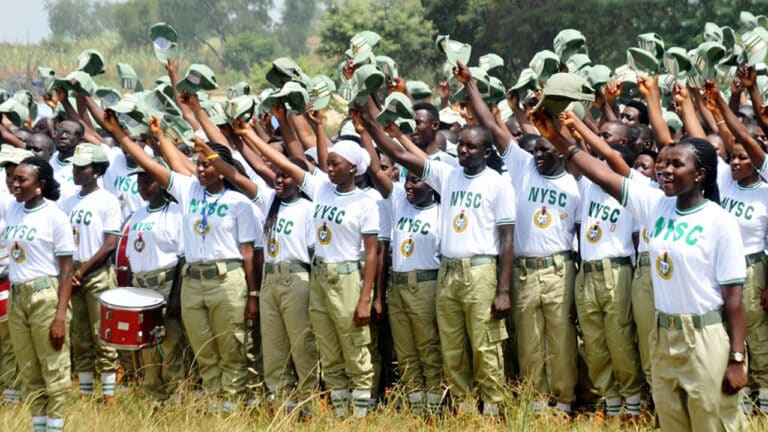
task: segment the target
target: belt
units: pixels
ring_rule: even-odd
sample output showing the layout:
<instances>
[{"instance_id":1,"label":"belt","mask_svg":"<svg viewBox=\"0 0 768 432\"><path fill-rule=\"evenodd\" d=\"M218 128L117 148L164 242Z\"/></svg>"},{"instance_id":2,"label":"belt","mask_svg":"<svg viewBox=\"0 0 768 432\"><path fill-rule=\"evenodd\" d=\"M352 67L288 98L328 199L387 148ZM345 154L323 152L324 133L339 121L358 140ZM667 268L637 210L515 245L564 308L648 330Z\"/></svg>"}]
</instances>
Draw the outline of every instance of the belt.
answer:
<instances>
[{"instance_id":1,"label":"belt","mask_svg":"<svg viewBox=\"0 0 768 432\"><path fill-rule=\"evenodd\" d=\"M200 280L214 279L227 272L234 270L243 266L242 260L234 260L232 261L227 261L225 266L226 270L223 274L219 269L218 263L202 264L191 264L186 273L189 277Z\"/></svg>"},{"instance_id":2,"label":"belt","mask_svg":"<svg viewBox=\"0 0 768 432\"><path fill-rule=\"evenodd\" d=\"M522 256L516 257L516 265L531 269L540 269L550 267L556 265L556 257L562 257L563 262L568 262L572 260L572 251L567 251L565 252L557 253L549 256L541 257L524 257Z\"/></svg>"},{"instance_id":3,"label":"belt","mask_svg":"<svg viewBox=\"0 0 768 432\"><path fill-rule=\"evenodd\" d=\"M135 273L134 276L139 283L145 287L150 287L154 288L159 286L162 282L169 281L174 279L176 274L176 268L174 267L142 273Z\"/></svg>"},{"instance_id":4,"label":"belt","mask_svg":"<svg viewBox=\"0 0 768 432\"><path fill-rule=\"evenodd\" d=\"M350 274L360 269L360 265L358 261L350 261L335 263L327 263L316 257L315 261L315 265L322 269L326 273L335 271L336 274L343 275Z\"/></svg>"},{"instance_id":5,"label":"belt","mask_svg":"<svg viewBox=\"0 0 768 432\"><path fill-rule=\"evenodd\" d=\"M31 287L33 291L38 291L54 287L53 278L52 276L42 276L23 282L11 283L12 290L16 291L25 286Z\"/></svg>"},{"instance_id":6,"label":"belt","mask_svg":"<svg viewBox=\"0 0 768 432\"><path fill-rule=\"evenodd\" d=\"M417 270L409 272L392 272L392 280L394 284L408 284L408 279L410 274L415 274L415 277L418 284L420 282L433 281L437 280L438 274L438 270L434 269L435 270Z\"/></svg>"},{"instance_id":7,"label":"belt","mask_svg":"<svg viewBox=\"0 0 768 432\"><path fill-rule=\"evenodd\" d=\"M650 260L649 253L647 252L642 252L638 257L638 266L650 266Z\"/></svg>"},{"instance_id":8,"label":"belt","mask_svg":"<svg viewBox=\"0 0 768 432\"><path fill-rule=\"evenodd\" d=\"M745 258L747 267L763 261L765 257L765 255L763 251L755 253L746 256Z\"/></svg>"},{"instance_id":9,"label":"belt","mask_svg":"<svg viewBox=\"0 0 768 432\"><path fill-rule=\"evenodd\" d=\"M594 271L603 271L604 267L603 260L595 260L593 261L587 261L582 263L585 273L588 273ZM608 259L610 263L610 268L615 268L624 265L628 265L632 263L629 257L618 257Z\"/></svg>"},{"instance_id":10,"label":"belt","mask_svg":"<svg viewBox=\"0 0 768 432\"><path fill-rule=\"evenodd\" d=\"M310 265L299 261L280 261L282 262L274 263L268 262L264 264L264 270L265 274L270 274L279 272L280 268L281 268L287 265L288 269L288 273L302 273L310 271Z\"/></svg>"},{"instance_id":11,"label":"belt","mask_svg":"<svg viewBox=\"0 0 768 432\"><path fill-rule=\"evenodd\" d=\"M489 255L477 255L469 258L456 258L442 257L442 263L448 268L454 268L458 266L464 259L468 259L471 267L488 264L496 264L496 257Z\"/></svg>"},{"instance_id":12,"label":"belt","mask_svg":"<svg viewBox=\"0 0 768 432\"><path fill-rule=\"evenodd\" d=\"M683 325L683 320L689 316L695 329L701 329L707 326L722 323L723 319L722 314L720 310L714 310L700 315L682 314L684 315L672 314L668 314L657 311L657 324L660 328L681 330Z\"/></svg>"}]
</instances>

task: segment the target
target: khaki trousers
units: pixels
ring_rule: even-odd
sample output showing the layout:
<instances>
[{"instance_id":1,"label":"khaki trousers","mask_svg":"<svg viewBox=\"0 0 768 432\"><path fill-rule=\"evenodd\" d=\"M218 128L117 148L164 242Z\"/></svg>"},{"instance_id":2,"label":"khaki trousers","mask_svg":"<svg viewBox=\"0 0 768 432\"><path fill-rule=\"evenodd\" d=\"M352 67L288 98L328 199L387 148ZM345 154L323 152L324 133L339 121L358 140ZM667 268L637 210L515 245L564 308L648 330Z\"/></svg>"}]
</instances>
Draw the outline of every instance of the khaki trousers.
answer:
<instances>
[{"instance_id":1,"label":"khaki trousers","mask_svg":"<svg viewBox=\"0 0 768 432\"><path fill-rule=\"evenodd\" d=\"M746 337L749 354L749 370L750 376L759 387L764 389L768 388L768 311L762 309L760 303L762 293L766 288L766 258L749 266L747 270L747 277L743 289L743 299L746 316Z\"/></svg>"},{"instance_id":2,"label":"khaki trousers","mask_svg":"<svg viewBox=\"0 0 768 432\"><path fill-rule=\"evenodd\" d=\"M632 273L631 265L626 264L613 267L608 259L602 260L603 270L586 272L588 263L583 263L584 279L583 286L576 288L575 298L579 322L582 329L586 352L586 361L591 380L602 396L606 398L627 397L641 393L642 381L641 368L636 343L636 336L632 313L630 292Z\"/></svg>"},{"instance_id":3,"label":"khaki trousers","mask_svg":"<svg viewBox=\"0 0 768 432\"><path fill-rule=\"evenodd\" d=\"M244 270L240 267L227 271L223 262L212 264L187 264L184 269L190 268L193 272L214 267L218 269L218 276L208 279L197 279L186 273L182 282L181 303L183 323L197 362L204 389L207 393L214 394L221 392L230 397L241 394L245 391L246 369L245 340L246 336L245 319L245 310L247 298L247 287Z\"/></svg>"},{"instance_id":4,"label":"khaki trousers","mask_svg":"<svg viewBox=\"0 0 768 432\"><path fill-rule=\"evenodd\" d=\"M497 271L495 258L492 263L472 266L469 258L451 260L444 257L438 276L437 317L443 363L444 374L452 395L457 403L473 397L475 383L482 401L496 403L503 401L504 369L502 343L507 337L505 321L491 318L491 308L497 286Z\"/></svg>"},{"instance_id":5,"label":"khaki trousers","mask_svg":"<svg viewBox=\"0 0 768 432\"><path fill-rule=\"evenodd\" d=\"M690 431L702 432L709 431L746 431L746 420L739 401L739 395L725 396L721 391L723 376L728 363L730 348L729 338L723 325L719 324L710 325L700 329L695 329L689 315L681 318L682 329L655 328L651 336L652 382L654 400L662 431Z\"/></svg>"},{"instance_id":6,"label":"khaki trousers","mask_svg":"<svg viewBox=\"0 0 768 432\"><path fill-rule=\"evenodd\" d=\"M72 313L71 336L75 372L91 372L108 373L116 371L118 354L116 349L106 345L100 338L100 315L101 309L98 296L104 291L116 286L116 275L110 265L106 264L101 267L93 270L85 277L80 288L73 288L70 302ZM76 262L75 267L80 267Z\"/></svg>"},{"instance_id":7,"label":"khaki trousers","mask_svg":"<svg viewBox=\"0 0 768 432\"><path fill-rule=\"evenodd\" d=\"M310 397L318 390L319 380L319 356L309 316L309 272L290 272L289 266L278 266L274 273L265 273L260 296L260 312L261 338L263 346L264 380L269 392L273 393L279 402L289 397L295 389L297 393L295 400Z\"/></svg>"},{"instance_id":8,"label":"khaki trousers","mask_svg":"<svg viewBox=\"0 0 768 432\"><path fill-rule=\"evenodd\" d=\"M50 418L63 418L67 395L71 387L70 371L69 326L71 317L68 311L65 323L65 341L60 351L54 351L50 341L50 328L55 317L58 300L58 279L51 277L40 277L28 282L13 285L9 313L9 325L21 381L22 397L29 403L32 416L46 416Z\"/></svg>"},{"instance_id":9,"label":"khaki trousers","mask_svg":"<svg viewBox=\"0 0 768 432\"><path fill-rule=\"evenodd\" d=\"M16 389L18 385L16 382L17 376L17 369L16 358L13 349L13 345L10 332L9 321L0 322L0 388L7 389ZM10 308L11 303L10 299L8 305Z\"/></svg>"},{"instance_id":10,"label":"khaki trousers","mask_svg":"<svg viewBox=\"0 0 768 432\"><path fill-rule=\"evenodd\" d=\"M631 285L632 312L637 332L637 339L642 369L647 384L651 386L651 367L650 344L650 335L656 327L654 297L653 289L650 272L650 266L643 259L643 263L638 263L638 267L635 269Z\"/></svg>"},{"instance_id":11,"label":"khaki trousers","mask_svg":"<svg viewBox=\"0 0 768 432\"><path fill-rule=\"evenodd\" d=\"M517 350L522 378L530 383L538 393L555 397L560 402L571 403L575 401L575 387L578 380L576 330L569 317L570 310L573 303L575 270L573 261L563 261L559 255L555 265L538 269L532 269L519 265L515 267L514 280L516 285L513 294L513 315L517 337Z\"/></svg>"}]
</instances>

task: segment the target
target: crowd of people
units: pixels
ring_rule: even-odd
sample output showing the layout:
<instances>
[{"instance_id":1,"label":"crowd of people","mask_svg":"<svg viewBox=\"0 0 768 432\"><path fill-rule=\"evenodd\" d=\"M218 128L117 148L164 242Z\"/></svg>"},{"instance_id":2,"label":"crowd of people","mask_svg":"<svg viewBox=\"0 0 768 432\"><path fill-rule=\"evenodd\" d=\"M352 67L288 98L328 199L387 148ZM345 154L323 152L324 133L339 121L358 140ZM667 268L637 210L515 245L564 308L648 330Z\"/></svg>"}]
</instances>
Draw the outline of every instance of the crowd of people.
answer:
<instances>
[{"instance_id":1,"label":"crowd of people","mask_svg":"<svg viewBox=\"0 0 768 432\"><path fill-rule=\"evenodd\" d=\"M179 382L191 379L211 401L210 412L229 413L248 401L309 416L321 396L339 417L363 417L380 403L398 402L416 415L459 414L500 416L516 382L534 389L533 409L542 415L569 415L577 408L634 424L655 414L662 430L745 430L749 414L768 413L768 297L765 254L768 225L766 66L768 32L753 15L743 12L739 30L707 24L702 45L690 50L666 46L659 34L643 34L617 70L591 62L583 34L565 29L554 39L554 51L540 51L508 91L494 74L504 61L494 53L480 57L478 67L468 67L472 47L439 35L435 46L446 55L445 78L434 87L399 76L394 59L373 55L379 36L366 30L353 37L337 83L325 76L308 77L290 58L276 59L266 78L273 87L255 95L246 82L231 86L225 101L207 96L219 86L210 68L193 63L182 78L174 52L158 48L168 74L143 91L130 65L117 65L124 93L95 85L93 77L104 72L104 58L92 49L81 54L79 69L61 78L41 67L45 95L2 92L0 219L3 223L2 253L9 283L7 320L0 322L3 397L6 403L29 403L33 431L62 430L73 376L82 396L114 404L121 369L139 378L145 394L159 403L178 396ZM99 296L121 285L157 290L165 298L164 338L136 356L102 340ZM330 134L326 111L343 104L349 116ZM123 257L130 269L113 265Z\"/></svg>"}]
</instances>

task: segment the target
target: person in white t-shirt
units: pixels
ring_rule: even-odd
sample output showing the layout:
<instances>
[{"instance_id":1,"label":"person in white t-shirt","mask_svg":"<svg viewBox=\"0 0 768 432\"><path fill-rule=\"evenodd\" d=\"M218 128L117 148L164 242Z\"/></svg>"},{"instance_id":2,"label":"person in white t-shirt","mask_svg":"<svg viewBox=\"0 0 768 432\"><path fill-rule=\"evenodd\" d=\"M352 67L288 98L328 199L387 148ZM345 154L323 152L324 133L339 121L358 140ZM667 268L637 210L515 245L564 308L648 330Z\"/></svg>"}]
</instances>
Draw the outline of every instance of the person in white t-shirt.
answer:
<instances>
[{"instance_id":1,"label":"person in white t-shirt","mask_svg":"<svg viewBox=\"0 0 768 432\"><path fill-rule=\"evenodd\" d=\"M606 169L605 165L562 136L554 119L543 113L534 115L534 122L543 135L553 142L572 164L627 208L637 219L640 225L648 227L650 259L654 266L653 281L657 326L651 337L653 392L661 428L666 431L719 430L725 425L734 430L744 430L746 426L738 395L747 382L745 363L745 313L742 298L742 288L746 273L742 243L737 223L719 204L717 181L717 156L713 147L703 139L687 138L669 147L659 179L662 189L636 182Z\"/></svg>"},{"instance_id":2,"label":"person in white t-shirt","mask_svg":"<svg viewBox=\"0 0 768 432\"><path fill-rule=\"evenodd\" d=\"M2 238L9 246L12 295L9 311L9 323L19 370L24 400L28 403L32 418L33 430L62 431L64 426L65 408L71 387L70 370L69 327L71 316L68 310L72 286L72 257L75 251L73 236L65 214L52 202L59 198L59 189L50 164L43 159L32 157L24 160L15 170L12 187L16 202L9 207L5 215L6 227Z\"/></svg>"},{"instance_id":3,"label":"person in white t-shirt","mask_svg":"<svg viewBox=\"0 0 768 432\"><path fill-rule=\"evenodd\" d=\"M215 153L208 156L198 156L195 174L175 171L154 161L121 127L113 111L105 110L104 126L120 143L125 151L178 201L182 211L182 233L186 262L183 273L181 296L182 319L192 348L195 353L204 390L212 395L222 393L226 400L213 407L214 412L235 410L235 398L244 393L247 374L247 360L245 355L246 321L258 317L258 300L259 282L255 268L255 255L263 242L262 231L263 216L256 206L218 173L211 163L213 159L221 157L232 165L233 161L229 148L219 144L210 144ZM161 141L161 149L169 166L184 171L183 155L169 142Z\"/></svg>"},{"instance_id":4,"label":"person in white t-shirt","mask_svg":"<svg viewBox=\"0 0 768 432\"><path fill-rule=\"evenodd\" d=\"M100 293L116 286L116 274L107 259L117 247L121 224L119 203L113 195L98 186L98 178L102 176L108 167L108 157L103 148L95 144L84 143L77 146L73 155L66 160L73 165L74 182L80 188L77 194L60 201L61 208L70 216L70 225L74 236L76 249L74 257L73 292L71 300L73 318L72 329L74 367L78 375L80 390L83 395L91 395L93 391L94 370L100 373L104 401L113 404L118 352L103 342L99 336L100 328Z\"/></svg>"},{"instance_id":5,"label":"person in white t-shirt","mask_svg":"<svg viewBox=\"0 0 768 432\"><path fill-rule=\"evenodd\" d=\"M372 293L376 267L379 218L376 203L355 186L355 175L366 171L370 160L367 153L353 140L338 141L328 152L328 179L316 176L292 163L286 156L255 137L255 133L248 128L238 127L235 132L252 138L246 140L282 171L300 185L301 190L314 201L315 252L310 279L309 312L320 354L324 380L331 393L331 401L338 416L347 416L350 397L353 401L355 417L366 416L370 404L373 369L368 346L371 342L370 327ZM361 273L359 247L363 241L365 250L365 267Z\"/></svg>"},{"instance_id":6,"label":"person in white t-shirt","mask_svg":"<svg viewBox=\"0 0 768 432\"><path fill-rule=\"evenodd\" d=\"M72 168L72 164L66 160L74 153L76 146L82 142L85 131L83 125L78 122L70 120L64 120L59 123L56 128L56 152L52 157L50 162L54 171L55 177L61 186L61 196L58 202L62 202L77 193L77 188L73 181Z\"/></svg>"},{"instance_id":7,"label":"person in white t-shirt","mask_svg":"<svg viewBox=\"0 0 768 432\"><path fill-rule=\"evenodd\" d=\"M181 220L182 214L179 205L171 200L158 182L138 166L132 174L140 197L146 201L146 205L132 214L128 223L126 254L130 264L133 286L156 290L163 295L166 303L166 312L164 322L165 335L159 345L143 349L141 353L143 376L142 389L157 400L167 399L186 375L184 354L186 347L178 304L179 290L181 276L179 256L184 252ZM161 158L156 157L155 161L164 164Z\"/></svg>"}]
</instances>

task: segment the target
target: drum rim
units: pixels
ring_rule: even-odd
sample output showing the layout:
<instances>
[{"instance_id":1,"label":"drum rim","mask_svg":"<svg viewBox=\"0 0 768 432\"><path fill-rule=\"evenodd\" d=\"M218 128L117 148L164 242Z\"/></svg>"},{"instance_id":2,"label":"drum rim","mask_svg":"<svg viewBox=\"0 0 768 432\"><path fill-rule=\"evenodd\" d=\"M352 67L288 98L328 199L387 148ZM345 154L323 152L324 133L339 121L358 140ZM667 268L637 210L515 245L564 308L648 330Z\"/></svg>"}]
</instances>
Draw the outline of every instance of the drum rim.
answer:
<instances>
[{"instance_id":1,"label":"drum rim","mask_svg":"<svg viewBox=\"0 0 768 432\"><path fill-rule=\"evenodd\" d=\"M117 310L126 311L141 311L152 310L156 308L166 306L165 296L157 290L147 288L127 286L129 287L116 287L101 291L98 295L98 302L103 305L110 307ZM126 288L129 288L141 290L158 295L155 299L157 302L140 306L124 306L113 303L103 298L103 294Z\"/></svg>"}]
</instances>

